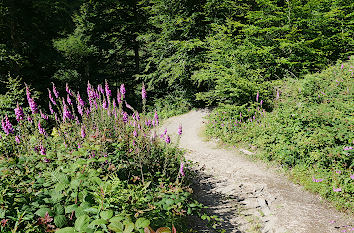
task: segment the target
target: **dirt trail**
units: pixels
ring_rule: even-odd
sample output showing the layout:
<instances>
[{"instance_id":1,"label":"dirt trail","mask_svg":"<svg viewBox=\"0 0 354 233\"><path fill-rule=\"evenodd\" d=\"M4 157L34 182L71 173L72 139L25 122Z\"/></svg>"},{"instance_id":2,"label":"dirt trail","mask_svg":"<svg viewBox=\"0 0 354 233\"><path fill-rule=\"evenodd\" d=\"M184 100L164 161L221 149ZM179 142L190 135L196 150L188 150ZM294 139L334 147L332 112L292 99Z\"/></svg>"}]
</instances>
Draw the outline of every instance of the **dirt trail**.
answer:
<instances>
[{"instance_id":1,"label":"dirt trail","mask_svg":"<svg viewBox=\"0 0 354 233\"><path fill-rule=\"evenodd\" d=\"M209 207L210 213L219 216L222 220L221 227L227 232L279 232L314 233L349 232L354 226L353 216L347 216L327 206L321 202L319 197L303 190L301 186L294 184L287 180L285 176L268 168L261 162L250 161L239 151L235 151L220 148L216 143L204 141L199 135L204 124L203 117L208 113L202 109L168 119L161 128L162 132L166 127L170 135L176 134L179 124L183 125L183 134L179 145L187 150L186 159L199 163L198 172L194 186L197 199ZM213 232L202 222L196 222L197 232Z\"/></svg>"}]
</instances>

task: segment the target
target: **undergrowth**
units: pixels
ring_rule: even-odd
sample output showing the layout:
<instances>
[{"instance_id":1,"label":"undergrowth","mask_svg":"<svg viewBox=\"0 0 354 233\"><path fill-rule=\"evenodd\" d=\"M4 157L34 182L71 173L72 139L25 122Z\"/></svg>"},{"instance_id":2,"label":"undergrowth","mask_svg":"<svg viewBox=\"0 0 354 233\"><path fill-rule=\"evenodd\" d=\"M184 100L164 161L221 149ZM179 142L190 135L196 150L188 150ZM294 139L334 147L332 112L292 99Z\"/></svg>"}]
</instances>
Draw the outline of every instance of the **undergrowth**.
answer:
<instances>
[{"instance_id":1,"label":"undergrowth","mask_svg":"<svg viewBox=\"0 0 354 233\"><path fill-rule=\"evenodd\" d=\"M273 110L267 113L263 108L261 96L256 95L254 103L241 106L234 106L226 105L220 106L209 115L206 133L210 136L219 138L231 144L247 143L259 148L259 157L270 161L274 161L280 164L289 171L293 180L303 185L308 189L318 193L323 197L332 202L336 207L353 213L354 201L354 153L353 146L354 140L353 129L354 121L353 114L354 110L353 99L353 72L354 56L348 62L331 67L320 73L310 74L299 80L289 79L285 81L275 83Z\"/></svg>"}]
</instances>

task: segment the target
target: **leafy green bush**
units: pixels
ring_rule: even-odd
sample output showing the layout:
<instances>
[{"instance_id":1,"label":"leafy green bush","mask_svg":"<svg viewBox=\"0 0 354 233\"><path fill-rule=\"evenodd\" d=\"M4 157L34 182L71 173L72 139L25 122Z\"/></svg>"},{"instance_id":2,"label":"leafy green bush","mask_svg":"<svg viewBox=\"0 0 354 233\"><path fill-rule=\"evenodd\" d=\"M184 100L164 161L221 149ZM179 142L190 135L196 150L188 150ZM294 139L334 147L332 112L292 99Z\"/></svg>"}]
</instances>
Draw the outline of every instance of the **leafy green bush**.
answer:
<instances>
[{"instance_id":1,"label":"leafy green bush","mask_svg":"<svg viewBox=\"0 0 354 233\"><path fill-rule=\"evenodd\" d=\"M305 76L302 80L289 79L275 88L274 110L266 113L258 103L245 111L245 106L238 107L222 106L216 109L209 117L209 123L206 131L209 135L219 137L228 142L232 143L245 142L255 145L261 149L260 157L276 161L290 169L295 180L303 184L310 189L320 193L324 197L335 202L337 206L353 210L354 182L354 158L353 115L354 110L353 99L353 72L354 56L349 62L331 67L321 73L317 73Z\"/></svg>"},{"instance_id":2,"label":"leafy green bush","mask_svg":"<svg viewBox=\"0 0 354 233\"><path fill-rule=\"evenodd\" d=\"M201 205L191 200L191 189L186 186L183 169L183 153L170 143L170 137L165 133L162 143L153 128L158 125L159 116L155 114L152 119L134 110L125 100L125 89L123 84L114 99L107 83L103 88L100 84L96 89L89 83L87 89L88 100L84 102L79 93L74 93L67 85L65 94L66 98L61 98L53 83L53 90L49 90L50 106L50 116L37 107L28 87L26 89L30 112L24 111L19 104L15 110L17 125L12 124L8 116L2 117L2 129L0 141L0 172L2 179L0 186L0 232L52 232L56 230L60 232L129 232L142 232L150 226L154 228L175 225L179 228L183 228L183 216L192 214Z\"/></svg>"}]
</instances>

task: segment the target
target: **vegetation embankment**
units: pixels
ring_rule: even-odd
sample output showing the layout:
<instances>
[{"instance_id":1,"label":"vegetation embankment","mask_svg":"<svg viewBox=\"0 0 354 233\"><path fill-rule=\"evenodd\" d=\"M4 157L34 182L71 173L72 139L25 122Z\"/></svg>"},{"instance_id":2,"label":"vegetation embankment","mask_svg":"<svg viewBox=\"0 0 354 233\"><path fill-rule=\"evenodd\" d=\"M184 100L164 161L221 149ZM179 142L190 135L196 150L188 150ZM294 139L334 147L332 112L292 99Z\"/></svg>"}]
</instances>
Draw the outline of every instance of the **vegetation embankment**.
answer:
<instances>
[{"instance_id":1,"label":"vegetation embankment","mask_svg":"<svg viewBox=\"0 0 354 233\"><path fill-rule=\"evenodd\" d=\"M26 90L29 107L23 108L19 105L14 109L17 122L10 120L7 115L2 118L2 130L0 134L0 173L1 177L0 192L0 232L63 232L67 233L80 232L151 232L158 227L170 227L159 229L165 232L174 232L184 229L184 216L194 213L199 205L191 199L191 189L186 186L183 154L177 147L177 142L172 142L167 132L158 138L154 129L159 123L159 118L156 112L152 118L146 117L145 110L140 114L125 101L126 90L123 84L114 96L107 82L104 86L95 87L87 84L87 100L82 99L84 95L73 91L67 85L65 94L60 95L54 85L49 91L50 114L48 115L38 107L28 86ZM146 91L143 85L142 96L144 109L146 98ZM175 133L182 134L182 127Z\"/></svg>"},{"instance_id":2,"label":"vegetation embankment","mask_svg":"<svg viewBox=\"0 0 354 233\"><path fill-rule=\"evenodd\" d=\"M258 156L264 159L277 162L287 169L295 181L300 183L308 189L318 193L325 198L333 202L337 207L351 211L354 207L354 146L353 127L354 121L353 114L354 110L353 101L353 73L354 57L350 61L330 67L322 72L308 75L299 80L293 79L275 83L273 111L267 113L263 108L262 95L257 94L254 98L254 103L242 106L223 105L214 110L210 115L206 131L208 135L220 138L226 142L233 144L244 143L251 144L257 147Z\"/></svg>"}]
</instances>

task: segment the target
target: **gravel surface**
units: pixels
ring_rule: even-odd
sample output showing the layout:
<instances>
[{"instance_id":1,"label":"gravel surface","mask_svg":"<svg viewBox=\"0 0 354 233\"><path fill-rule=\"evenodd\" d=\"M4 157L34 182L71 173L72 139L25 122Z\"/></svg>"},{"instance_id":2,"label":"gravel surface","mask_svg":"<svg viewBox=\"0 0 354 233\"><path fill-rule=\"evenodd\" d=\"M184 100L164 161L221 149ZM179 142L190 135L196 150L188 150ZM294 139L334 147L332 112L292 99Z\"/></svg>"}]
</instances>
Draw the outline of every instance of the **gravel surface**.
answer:
<instances>
[{"instance_id":1,"label":"gravel surface","mask_svg":"<svg viewBox=\"0 0 354 233\"><path fill-rule=\"evenodd\" d=\"M186 149L186 158L197 163L194 169L196 174L193 186L196 197L199 201L209 207L207 211L212 215L218 215L222 221L218 223L218 230L224 229L224 232L285 232L310 233L354 232L354 222L353 217L341 213L330 207L318 196L305 191L302 187L289 181L279 169L272 168L261 162L250 161L245 154L252 153L242 148L234 149L224 148L214 141L206 141L200 136L204 123L203 117L207 115L207 110L195 110L186 114L170 118L164 122L160 129L162 133L166 127L173 141L176 141L177 130L179 125L183 125L183 132L180 143L180 147ZM193 225L197 232L216 232L201 221L192 218Z\"/></svg>"}]
</instances>

